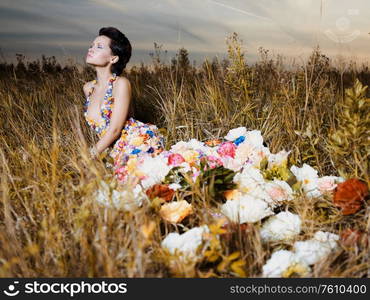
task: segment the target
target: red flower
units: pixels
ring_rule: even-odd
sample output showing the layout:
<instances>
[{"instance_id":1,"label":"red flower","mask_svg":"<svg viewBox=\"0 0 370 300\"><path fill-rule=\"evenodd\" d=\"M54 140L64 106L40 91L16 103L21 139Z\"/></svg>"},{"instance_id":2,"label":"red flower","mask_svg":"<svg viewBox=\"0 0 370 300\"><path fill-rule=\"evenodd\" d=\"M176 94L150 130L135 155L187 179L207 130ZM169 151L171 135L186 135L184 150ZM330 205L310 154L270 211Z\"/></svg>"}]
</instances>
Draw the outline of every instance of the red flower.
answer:
<instances>
[{"instance_id":1,"label":"red flower","mask_svg":"<svg viewBox=\"0 0 370 300\"><path fill-rule=\"evenodd\" d=\"M368 194L368 188L366 184L361 181L357 179L353 178L354 179L349 179L342 183L338 184L335 190L333 199L334 205L341 208L343 215L348 215L353 214L360 210L365 198Z\"/></svg>"},{"instance_id":2,"label":"red flower","mask_svg":"<svg viewBox=\"0 0 370 300\"><path fill-rule=\"evenodd\" d=\"M147 190L146 191L147 196L152 200L156 197L158 197L162 199L166 202L167 202L171 201L174 195L175 191L168 187L168 185L162 184L156 184Z\"/></svg>"}]
</instances>

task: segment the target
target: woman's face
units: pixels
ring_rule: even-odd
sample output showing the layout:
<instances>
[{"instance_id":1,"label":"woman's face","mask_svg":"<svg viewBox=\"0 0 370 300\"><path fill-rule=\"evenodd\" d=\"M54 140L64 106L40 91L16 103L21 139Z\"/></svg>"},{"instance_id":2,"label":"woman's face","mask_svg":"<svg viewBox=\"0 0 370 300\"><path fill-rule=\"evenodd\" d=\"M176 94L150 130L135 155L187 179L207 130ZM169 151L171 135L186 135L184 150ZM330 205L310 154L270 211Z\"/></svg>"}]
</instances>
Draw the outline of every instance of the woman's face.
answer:
<instances>
[{"instance_id":1,"label":"woman's face","mask_svg":"<svg viewBox=\"0 0 370 300\"><path fill-rule=\"evenodd\" d=\"M86 63L93 65L100 66L104 66L108 64L111 60L112 58L112 54L111 50L109 46L110 40L108 37L102 35L97 37L96 37L89 47L88 52L86 56Z\"/></svg>"}]
</instances>

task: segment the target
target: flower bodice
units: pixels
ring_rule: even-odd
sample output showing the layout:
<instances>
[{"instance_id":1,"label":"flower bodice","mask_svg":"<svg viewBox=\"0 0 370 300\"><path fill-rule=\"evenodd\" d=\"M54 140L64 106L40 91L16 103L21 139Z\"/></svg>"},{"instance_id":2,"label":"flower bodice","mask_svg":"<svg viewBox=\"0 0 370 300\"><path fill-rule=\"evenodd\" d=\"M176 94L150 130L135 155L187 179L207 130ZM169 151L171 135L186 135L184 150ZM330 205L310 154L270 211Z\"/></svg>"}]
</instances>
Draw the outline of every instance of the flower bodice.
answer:
<instances>
[{"instance_id":1,"label":"flower bodice","mask_svg":"<svg viewBox=\"0 0 370 300\"><path fill-rule=\"evenodd\" d=\"M102 119L100 122L96 122L96 121L89 117L87 111L90 104L90 97L94 89L94 87L98 80L93 80L93 85L88 94L88 96L84 105L84 115L88 124L92 129L96 131L99 136L100 137L104 136L109 126L113 107L114 103L114 97L112 96L113 84L117 77L115 73L113 73L113 77L109 81L109 86L104 97L104 100L100 108L100 112Z\"/></svg>"}]
</instances>

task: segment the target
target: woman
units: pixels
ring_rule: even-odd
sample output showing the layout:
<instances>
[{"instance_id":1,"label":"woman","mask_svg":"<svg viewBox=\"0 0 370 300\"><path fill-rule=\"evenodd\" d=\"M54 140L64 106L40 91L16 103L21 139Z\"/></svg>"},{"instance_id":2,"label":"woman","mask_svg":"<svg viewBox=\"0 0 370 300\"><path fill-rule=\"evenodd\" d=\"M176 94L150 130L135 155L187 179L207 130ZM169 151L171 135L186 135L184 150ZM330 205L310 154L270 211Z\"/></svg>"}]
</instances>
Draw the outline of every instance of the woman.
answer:
<instances>
[{"instance_id":1,"label":"woman","mask_svg":"<svg viewBox=\"0 0 370 300\"><path fill-rule=\"evenodd\" d=\"M158 129L155 125L143 123L134 119L130 108L131 96L131 84L127 78L120 76L131 57L131 44L125 35L117 29L113 27L104 27L99 30L99 34L92 43L88 51L86 58L86 63L93 66L96 72L96 79L84 84L83 88L86 98L84 113L88 125L97 133L99 140L90 150L93 157L97 157L103 152L108 151L114 162L114 171L120 181L125 181L127 175L126 162L130 157L135 156L149 155L153 156L163 151L164 147L163 142L163 137L159 134Z\"/></svg>"}]
</instances>

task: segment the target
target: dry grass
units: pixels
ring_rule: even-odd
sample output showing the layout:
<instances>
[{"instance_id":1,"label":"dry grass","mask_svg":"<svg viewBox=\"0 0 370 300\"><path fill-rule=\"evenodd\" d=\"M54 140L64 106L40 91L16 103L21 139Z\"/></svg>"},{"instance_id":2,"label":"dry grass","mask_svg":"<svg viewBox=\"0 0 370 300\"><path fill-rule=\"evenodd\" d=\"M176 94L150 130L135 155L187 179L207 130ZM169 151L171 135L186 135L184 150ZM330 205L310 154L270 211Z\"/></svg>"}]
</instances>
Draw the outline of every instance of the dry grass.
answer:
<instances>
[{"instance_id":1,"label":"dry grass","mask_svg":"<svg viewBox=\"0 0 370 300\"><path fill-rule=\"evenodd\" d=\"M1 186L0 191L0 277L155 277L185 276L207 277L212 276L229 277L237 276L226 259L232 252L239 251L245 277L260 277L262 267L276 245L262 245L258 233L259 223L248 226L248 230L237 229L212 249L216 254L216 261L202 260L193 265L170 264L160 247L160 242L169 231L183 231L183 227L166 224L161 220L154 205L147 203L131 213L102 208L91 198L91 193L96 187L96 179L110 176L102 163L91 164L86 155L85 138L88 145L97 140L85 124L82 115L82 83L93 78L93 71L87 67L81 73L72 65L62 68L52 59L43 59L42 63L33 62L25 63L21 56L17 65L2 64L0 70L0 128L1 132L0 151ZM186 50L182 49L177 60L170 65L162 64L157 50L153 70L143 66L134 68L125 74L133 84L133 97L137 118L166 129L166 143L168 147L177 141L195 138L201 140L224 136L230 129L241 126L260 130L272 154L283 149L292 150L289 163L300 165L306 163L317 169L320 175L341 175L347 178L356 177L369 183L369 103L359 108L357 101L346 101L344 90L352 86L358 77L365 86L370 84L370 72L366 67L358 68L352 63L342 72L318 49L314 50L308 62L302 65L284 66L282 57L270 57L267 50L261 49L261 60L254 65L246 65L241 42L235 34L228 39L229 60L206 61L197 70L189 64ZM355 215L343 217L328 198L309 200L301 196L289 204L290 210L299 213L303 221L303 233L298 239L309 237L317 230L325 230L337 233L348 227L363 230L369 237L370 223L370 209L367 205ZM324 262L314 267L311 277L368 277L370 264L369 244L358 247L342 248ZM191 227L211 222L209 211L211 199L205 187L194 185L188 195L177 193L178 199L190 199L198 212L184 221L184 226ZM353 97L369 97L369 91L365 90Z\"/></svg>"}]
</instances>

